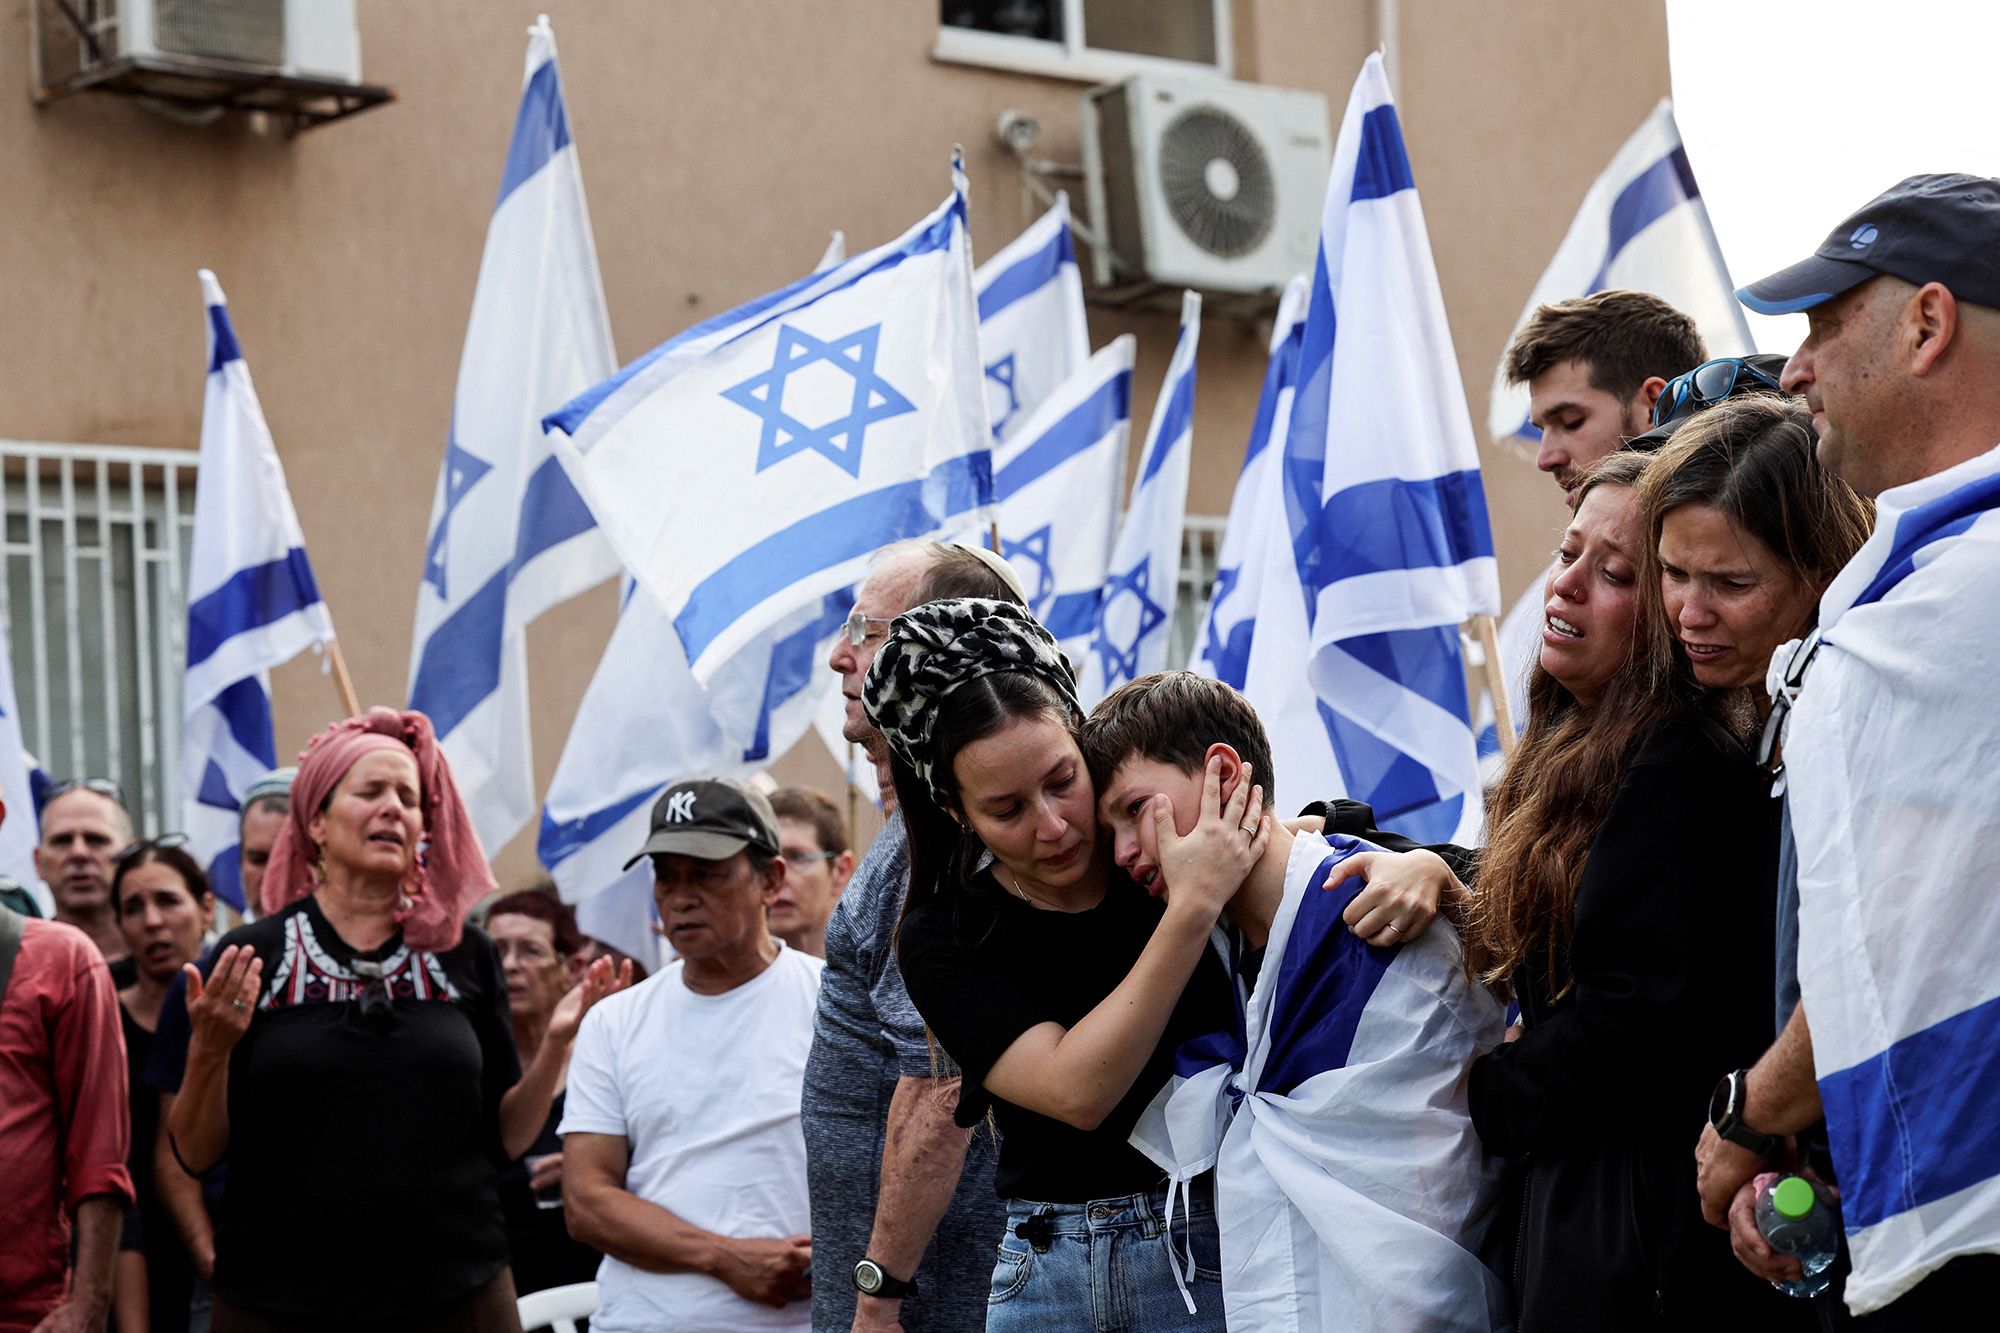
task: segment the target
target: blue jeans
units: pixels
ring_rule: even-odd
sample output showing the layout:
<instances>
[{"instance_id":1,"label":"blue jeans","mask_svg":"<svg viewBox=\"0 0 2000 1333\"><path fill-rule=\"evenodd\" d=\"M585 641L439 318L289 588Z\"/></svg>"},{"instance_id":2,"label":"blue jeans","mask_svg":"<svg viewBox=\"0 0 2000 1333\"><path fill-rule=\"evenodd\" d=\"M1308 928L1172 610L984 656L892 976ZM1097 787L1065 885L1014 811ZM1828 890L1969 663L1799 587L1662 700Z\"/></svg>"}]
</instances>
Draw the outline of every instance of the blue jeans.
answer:
<instances>
[{"instance_id":1,"label":"blue jeans","mask_svg":"<svg viewBox=\"0 0 2000 1333\"><path fill-rule=\"evenodd\" d=\"M1098 1333L1145 1332L1161 1329L1211 1330L1221 1333L1225 1327L1211 1176L1176 1198L1172 1229L1173 1261L1169 1259L1164 1190L1078 1204L1045 1204L1009 1199L1009 1216L992 1279L987 1318L987 1333L1044 1333L1048 1330L1094 1330ZM1189 1315L1171 1263L1178 1262L1199 1313ZM1191 1273L1186 1262L1191 1244L1194 1263Z\"/></svg>"}]
</instances>

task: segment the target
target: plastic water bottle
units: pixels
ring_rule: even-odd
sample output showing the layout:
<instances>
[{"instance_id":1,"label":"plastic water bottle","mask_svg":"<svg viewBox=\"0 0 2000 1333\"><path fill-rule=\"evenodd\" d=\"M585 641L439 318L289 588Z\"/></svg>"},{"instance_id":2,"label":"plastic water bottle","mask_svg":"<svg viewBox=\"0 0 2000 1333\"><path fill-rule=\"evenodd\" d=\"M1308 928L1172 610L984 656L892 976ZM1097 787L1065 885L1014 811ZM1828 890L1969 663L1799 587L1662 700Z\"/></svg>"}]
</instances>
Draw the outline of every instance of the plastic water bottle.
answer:
<instances>
[{"instance_id":1,"label":"plastic water bottle","mask_svg":"<svg viewBox=\"0 0 2000 1333\"><path fill-rule=\"evenodd\" d=\"M1809 1179L1795 1175L1784 1176L1758 1194L1755 1214L1761 1234L1775 1251L1798 1258L1804 1271L1801 1280L1772 1283L1779 1291L1797 1298L1811 1298L1826 1290L1831 1280L1830 1269L1837 1252L1840 1227L1837 1207L1822 1196Z\"/></svg>"}]
</instances>

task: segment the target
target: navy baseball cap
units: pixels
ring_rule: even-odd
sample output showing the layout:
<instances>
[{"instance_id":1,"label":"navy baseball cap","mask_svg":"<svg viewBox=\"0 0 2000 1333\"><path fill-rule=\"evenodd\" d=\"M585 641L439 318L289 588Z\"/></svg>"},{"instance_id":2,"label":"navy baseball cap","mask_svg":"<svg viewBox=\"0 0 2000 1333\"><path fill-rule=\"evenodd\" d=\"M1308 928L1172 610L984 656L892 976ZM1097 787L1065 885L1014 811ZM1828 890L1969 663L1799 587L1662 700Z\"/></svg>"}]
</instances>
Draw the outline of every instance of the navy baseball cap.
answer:
<instances>
[{"instance_id":1,"label":"navy baseball cap","mask_svg":"<svg viewBox=\"0 0 2000 1333\"><path fill-rule=\"evenodd\" d=\"M1920 285L1934 281L1944 284L1958 301L2000 309L2000 266L1993 261L2000 244L2000 180L1961 174L1932 174L1906 178L1840 223L1811 257L1736 291L1740 303L1761 314L1778 315L1801 312L1842 294L1881 274Z\"/></svg>"}]
</instances>

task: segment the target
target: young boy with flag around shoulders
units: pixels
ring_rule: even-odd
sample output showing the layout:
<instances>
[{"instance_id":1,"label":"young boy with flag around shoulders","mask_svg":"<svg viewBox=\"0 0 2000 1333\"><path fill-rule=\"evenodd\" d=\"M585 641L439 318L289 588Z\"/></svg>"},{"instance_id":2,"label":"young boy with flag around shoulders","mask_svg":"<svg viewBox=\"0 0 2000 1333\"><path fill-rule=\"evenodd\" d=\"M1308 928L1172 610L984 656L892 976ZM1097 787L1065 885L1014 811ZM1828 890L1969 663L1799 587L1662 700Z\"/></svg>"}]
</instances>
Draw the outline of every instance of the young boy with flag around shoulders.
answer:
<instances>
[{"instance_id":1,"label":"young boy with flag around shoulders","mask_svg":"<svg viewBox=\"0 0 2000 1333\"><path fill-rule=\"evenodd\" d=\"M1445 922L1424 931L1419 919L1346 922L1343 912L1388 853L1345 832L1293 832L1280 826L1230 904L1216 938L1238 984L1236 1028L1182 1045L1173 1078L1141 1119L1132 1140L1179 1184L1214 1168L1225 1303L1230 1326L1269 1329L1388 1327L1487 1330L1506 1325L1505 1292L1480 1256L1498 1199L1498 1163L1485 1155L1467 1112L1464 1071L1475 1056L1502 1043L1504 1023L1499 1003L1467 979L1457 933ZM1119 865L1149 892L1168 895L1156 851L1163 826L1192 827L1208 760L1220 759L1226 794L1247 762L1260 777L1271 773L1267 735L1250 704L1230 686L1187 673L1162 673L1115 690L1088 718L1080 739Z\"/></svg>"}]
</instances>

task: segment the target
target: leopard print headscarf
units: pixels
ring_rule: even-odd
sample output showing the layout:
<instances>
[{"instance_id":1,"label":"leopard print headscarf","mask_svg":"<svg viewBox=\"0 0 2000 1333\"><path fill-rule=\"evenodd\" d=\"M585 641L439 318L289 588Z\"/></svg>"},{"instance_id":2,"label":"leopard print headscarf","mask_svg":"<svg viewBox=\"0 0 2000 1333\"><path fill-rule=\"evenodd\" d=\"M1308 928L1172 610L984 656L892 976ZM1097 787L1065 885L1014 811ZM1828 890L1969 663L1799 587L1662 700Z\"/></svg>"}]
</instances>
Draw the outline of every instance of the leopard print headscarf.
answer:
<instances>
[{"instance_id":1,"label":"leopard print headscarf","mask_svg":"<svg viewBox=\"0 0 2000 1333\"><path fill-rule=\"evenodd\" d=\"M926 603L896 618L864 681L862 699L866 713L896 756L915 772L942 806L945 799L935 779L932 737L939 699L970 680L1001 672L1024 672L1042 678L1068 705L1075 719L1082 719L1074 673L1051 634L1024 607L1008 602L971 597Z\"/></svg>"}]
</instances>

